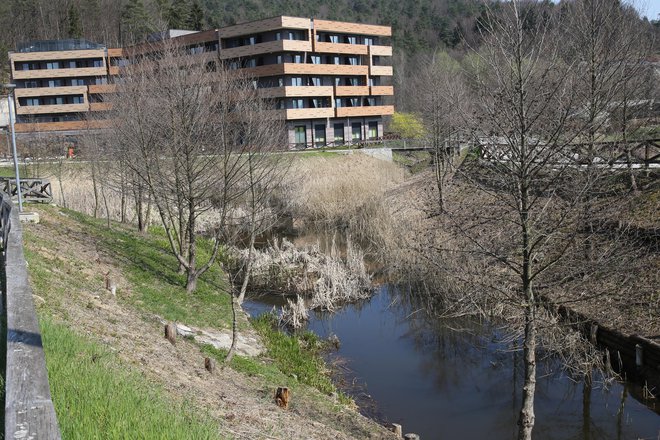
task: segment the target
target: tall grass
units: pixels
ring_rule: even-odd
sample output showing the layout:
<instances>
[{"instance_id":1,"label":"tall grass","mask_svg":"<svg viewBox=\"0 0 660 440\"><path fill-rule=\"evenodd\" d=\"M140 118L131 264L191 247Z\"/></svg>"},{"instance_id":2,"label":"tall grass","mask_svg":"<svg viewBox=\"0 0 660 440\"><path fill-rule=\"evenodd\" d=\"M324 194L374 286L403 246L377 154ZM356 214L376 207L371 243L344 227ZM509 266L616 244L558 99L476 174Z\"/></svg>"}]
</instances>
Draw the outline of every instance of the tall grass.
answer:
<instances>
[{"instance_id":1,"label":"tall grass","mask_svg":"<svg viewBox=\"0 0 660 440\"><path fill-rule=\"evenodd\" d=\"M218 428L209 417L199 412L195 413L182 402L172 401L160 387L147 381L138 373L120 364L115 355L98 344L76 335L66 327L51 320L42 318L41 325L53 400L63 438L70 439L220 439Z\"/></svg>"},{"instance_id":2,"label":"tall grass","mask_svg":"<svg viewBox=\"0 0 660 440\"><path fill-rule=\"evenodd\" d=\"M348 228L352 236L361 241L381 242L391 239L392 230L386 198L387 192L403 181L405 176L405 170L396 164L360 154L346 156L326 157L313 157L294 161L286 178L282 196L288 209L294 217L304 220L310 226L335 227Z\"/></svg>"}]
</instances>

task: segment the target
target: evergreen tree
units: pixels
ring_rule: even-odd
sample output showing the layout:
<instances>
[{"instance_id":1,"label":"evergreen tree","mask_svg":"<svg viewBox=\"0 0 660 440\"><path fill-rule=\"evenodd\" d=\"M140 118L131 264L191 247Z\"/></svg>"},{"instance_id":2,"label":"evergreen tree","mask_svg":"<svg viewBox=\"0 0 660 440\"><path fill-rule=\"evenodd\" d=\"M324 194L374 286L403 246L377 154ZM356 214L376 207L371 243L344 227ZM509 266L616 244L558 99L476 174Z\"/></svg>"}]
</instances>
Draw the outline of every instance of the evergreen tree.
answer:
<instances>
[{"instance_id":1,"label":"evergreen tree","mask_svg":"<svg viewBox=\"0 0 660 440\"><path fill-rule=\"evenodd\" d=\"M83 35L83 30L80 12L74 3L71 3L68 10L67 17L67 36L70 38L80 39Z\"/></svg>"},{"instance_id":2,"label":"evergreen tree","mask_svg":"<svg viewBox=\"0 0 660 440\"><path fill-rule=\"evenodd\" d=\"M204 12L202 8L197 0L193 0L191 5L189 17L188 28L199 31L203 30L205 25L205 16Z\"/></svg>"},{"instance_id":3,"label":"evergreen tree","mask_svg":"<svg viewBox=\"0 0 660 440\"><path fill-rule=\"evenodd\" d=\"M190 20L190 8L186 0L173 0L168 10L166 18L170 29L182 29L186 28L189 24Z\"/></svg>"},{"instance_id":4,"label":"evergreen tree","mask_svg":"<svg viewBox=\"0 0 660 440\"><path fill-rule=\"evenodd\" d=\"M150 32L151 28L148 14L142 0L129 0L123 8L121 15L121 37L123 45L131 44L140 41Z\"/></svg>"}]
</instances>

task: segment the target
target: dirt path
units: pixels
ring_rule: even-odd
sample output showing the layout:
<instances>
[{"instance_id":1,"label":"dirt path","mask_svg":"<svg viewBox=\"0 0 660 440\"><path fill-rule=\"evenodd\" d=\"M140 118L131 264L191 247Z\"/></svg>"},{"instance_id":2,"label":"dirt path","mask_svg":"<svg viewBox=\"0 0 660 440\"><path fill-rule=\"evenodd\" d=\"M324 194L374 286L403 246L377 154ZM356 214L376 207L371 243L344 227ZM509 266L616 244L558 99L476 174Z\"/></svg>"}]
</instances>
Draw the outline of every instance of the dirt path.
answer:
<instances>
[{"instance_id":1,"label":"dirt path","mask_svg":"<svg viewBox=\"0 0 660 440\"><path fill-rule=\"evenodd\" d=\"M120 296L114 297L104 289L102 274L109 270L120 274L119 266L111 257L99 252L94 245L95 238L88 235L78 222L54 210L40 210L42 224L26 226L30 238L25 240L26 249L37 254L39 258L55 259L59 263L52 266L52 289L46 292L35 289L36 301L41 313L47 313L64 322L74 330L106 345L126 363L142 372L147 380L161 383L167 391L218 420L223 436L246 439L310 439L393 438L391 433L353 410L334 402L332 398L306 386L297 385L288 411L277 407L273 400L274 389L260 377L241 374L229 368L218 368L213 375L204 369L204 357L197 345L183 338L173 345L163 338L159 317L136 310L122 297L131 295L130 285L120 280ZM81 280L80 284L58 285L58 273L71 273ZM90 290L89 285L99 286Z\"/></svg>"}]
</instances>

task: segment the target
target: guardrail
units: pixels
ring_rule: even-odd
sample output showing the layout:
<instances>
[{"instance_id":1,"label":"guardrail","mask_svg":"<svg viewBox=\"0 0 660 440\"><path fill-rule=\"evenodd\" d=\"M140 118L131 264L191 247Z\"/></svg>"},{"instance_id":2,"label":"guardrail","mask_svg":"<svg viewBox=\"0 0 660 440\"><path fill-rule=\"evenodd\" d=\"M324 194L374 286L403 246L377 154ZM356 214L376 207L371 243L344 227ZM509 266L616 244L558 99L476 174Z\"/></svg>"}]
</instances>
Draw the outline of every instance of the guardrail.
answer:
<instances>
[{"instance_id":1,"label":"guardrail","mask_svg":"<svg viewBox=\"0 0 660 440\"><path fill-rule=\"evenodd\" d=\"M2 240L2 249L1 258L3 275L2 291L4 298L4 311L6 318L6 364L5 387L5 439L60 439L61 437L51 397L41 336L28 279L27 267L23 252L22 233L18 211L14 209L10 199L6 194L0 192L0 225Z\"/></svg>"}]
</instances>

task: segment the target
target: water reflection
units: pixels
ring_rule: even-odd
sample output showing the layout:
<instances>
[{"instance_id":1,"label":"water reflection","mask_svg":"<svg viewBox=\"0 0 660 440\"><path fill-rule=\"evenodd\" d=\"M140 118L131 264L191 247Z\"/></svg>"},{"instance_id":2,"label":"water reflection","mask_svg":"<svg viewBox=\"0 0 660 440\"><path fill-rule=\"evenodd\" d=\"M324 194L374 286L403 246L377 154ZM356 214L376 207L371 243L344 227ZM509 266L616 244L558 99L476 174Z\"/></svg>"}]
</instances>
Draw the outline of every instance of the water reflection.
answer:
<instances>
[{"instance_id":1,"label":"water reflection","mask_svg":"<svg viewBox=\"0 0 660 440\"><path fill-rule=\"evenodd\" d=\"M342 342L338 355L348 359L353 378L366 387L366 391L378 405L377 414L384 420L403 424L405 432L416 432L424 439L450 439L515 438L523 375L519 363L519 353L500 343L497 329L477 320L470 319L429 321L422 312L402 302L398 290L385 284L371 300L344 308L334 315L314 314L308 327L324 338L335 333ZM660 434L660 416L630 397L626 388L617 382L605 391L596 382L585 385L560 375L547 373L556 367L547 361L540 366L536 398L536 424L534 435L536 439L616 439L657 438ZM277 302L269 298L270 302L248 301L244 307L253 314L268 310Z\"/></svg>"}]
</instances>

